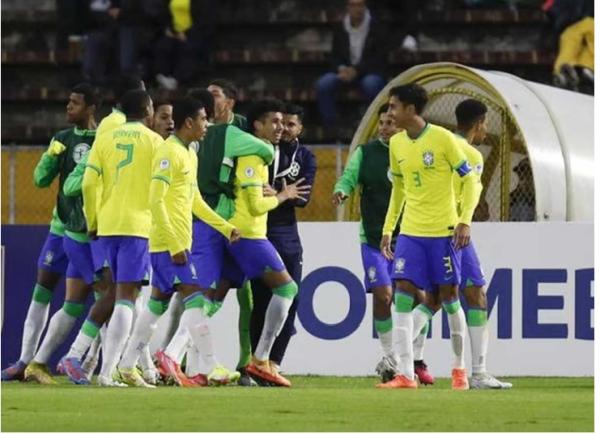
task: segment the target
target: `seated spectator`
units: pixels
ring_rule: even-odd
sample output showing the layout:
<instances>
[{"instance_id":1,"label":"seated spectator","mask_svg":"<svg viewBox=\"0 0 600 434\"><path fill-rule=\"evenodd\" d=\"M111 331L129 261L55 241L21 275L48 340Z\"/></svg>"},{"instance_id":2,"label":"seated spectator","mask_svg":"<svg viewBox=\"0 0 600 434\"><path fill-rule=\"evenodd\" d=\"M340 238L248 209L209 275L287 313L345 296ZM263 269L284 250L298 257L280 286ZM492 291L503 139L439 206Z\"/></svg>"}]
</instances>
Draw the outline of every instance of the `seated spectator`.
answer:
<instances>
[{"instance_id":1,"label":"seated spectator","mask_svg":"<svg viewBox=\"0 0 600 434\"><path fill-rule=\"evenodd\" d=\"M513 169L519 179L518 186L509 194L510 202L510 221L536 221L535 196L534 182L529 158L526 157L517 164Z\"/></svg>"},{"instance_id":2,"label":"seated spectator","mask_svg":"<svg viewBox=\"0 0 600 434\"><path fill-rule=\"evenodd\" d=\"M387 83L383 77L383 71L387 62L386 37L381 24L372 18L364 0L347 0L347 13L342 22L336 29L334 33L331 57L331 70L319 78L316 84L318 105L323 124L329 126L335 125L337 118L335 99L336 90L341 85L359 84L367 100L372 101Z\"/></svg>"},{"instance_id":3,"label":"seated spectator","mask_svg":"<svg viewBox=\"0 0 600 434\"><path fill-rule=\"evenodd\" d=\"M156 47L154 67L157 81L159 85L169 90L175 90L180 83L189 84L197 76L199 68L210 64L210 48L216 27L216 13L214 0L168 0L163 13L164 35L158 42Z\"/></svg>"}]
</instances>

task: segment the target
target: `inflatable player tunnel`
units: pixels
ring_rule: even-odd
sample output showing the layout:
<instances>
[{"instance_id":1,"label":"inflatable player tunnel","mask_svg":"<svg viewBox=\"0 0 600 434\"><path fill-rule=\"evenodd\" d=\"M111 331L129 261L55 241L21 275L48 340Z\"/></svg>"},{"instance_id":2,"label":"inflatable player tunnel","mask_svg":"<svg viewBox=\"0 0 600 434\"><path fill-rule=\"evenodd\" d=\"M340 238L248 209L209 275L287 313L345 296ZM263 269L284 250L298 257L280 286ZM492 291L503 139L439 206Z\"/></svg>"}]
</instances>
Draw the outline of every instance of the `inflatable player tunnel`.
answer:
<instances>
[{"instance_id":1,"label":"inflatable player tunnel","mask_svg":"<svg viewBox=\"0 0 600 434\"><path fill-rule=\"evenodd\" d=\"M423 115L427 120L454 130L456 126L454 111L456 105L466 98L476 98L488 106L488 137L478 148L484 156L484 169L482 177L484 188L479 206L475 213L475 221L593 221L594 156L593 151L593 97L524 80L503 72L480 70L453 63L434 63L416 66L405 71L390 82L370 105L353 138L350 153L358 146L367 142L377 134L377 110L387 101L389 89L394 86L415 82L425 87L431 97ZM344 214L347 219L356 219L359 211L357 194L349 202Z\"/></svg>"}]
</instances>

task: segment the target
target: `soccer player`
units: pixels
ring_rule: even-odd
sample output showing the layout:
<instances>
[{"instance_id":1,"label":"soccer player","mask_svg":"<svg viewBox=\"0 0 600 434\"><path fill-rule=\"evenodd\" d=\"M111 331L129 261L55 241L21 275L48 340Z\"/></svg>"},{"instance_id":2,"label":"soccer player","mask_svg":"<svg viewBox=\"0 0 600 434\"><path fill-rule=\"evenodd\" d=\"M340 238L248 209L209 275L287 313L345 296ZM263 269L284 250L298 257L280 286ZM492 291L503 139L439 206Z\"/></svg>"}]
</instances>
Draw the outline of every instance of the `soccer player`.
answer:
<instances>
[{"instance_id":1,"label":"soccer player","mask_svg":"<svg viewBox=\"0 0 600 434\"><path fill-rule=\"evenodd\" d=\"M53 138L47 151L42 159L43 168L38 166L39 171L44 171L48 186L57 175L59 180L56 209L58 217L64 225L63 249L68 259L66 274L66 292L64 306L52 316L45 336L39 349L25 370L24 375L25 380L46 384L54 384L55 382L50 375L46 364L55 349L63 342L77 319L84 311L84 303L91 290L91 286L96 280L89 240L86 239L84 222L80 213L82 205L80 200L70 198L64 195L62 189L67 176L89 151L94 140L96 123L94 116L99 103L99 97L94 87L83 82L72 88L67 107L67 120L75 126L57 133Z\"/></svg>"},{"instance_id":2,"label":"soccer player","mask_svg":"<svg viewBox=\"0 0 600 434\"><path fill-rule=\"evenodd\" d=\"M264 326L258 343L246 372L258 382L265 382L279 386L290 387L291 383L274 369L270 364L269 357L275 339L283 326L292 302L298 291L298 287L289 274L281 258L267 237L267 216L268 212L287 200L301 199L309 194L310 186L300 186L303 178L288 186L284 179L281 191L275 196L263 197L263 186L268 183L268 167L260 156L251 155L238 158L235 170L235 202L233 217L228 221L240 229L242 238L237 243L227 246L229 252L247 279L255 279L260 278L273 294L266 310ZM254 103L248 115L248 124L254 135L267 143L275 144L280 141L283 130L283 104L276 100L263 100Z\"/></svg>"},{"instance_id":3,"label":"soccer player","mask_svg":"<svg viewBox=\"0 0 600 434\"><path fill-rule=\"evenodd\" d=\"M233 112L238 95L238 90L233 82L225 79L213 79L208 85L207 90L210 91L214 98L214 124L226 124L233 125L243 130L247 130L247 119L243 116Z\"/></svg>"},{"instance_id":4,"label":"soccer player","mask_svg":"<svg viewBox=\"0 0 600 434\"><path fill-rule=\"evenodd\" d=\"M393 136L390 141L390 170L392 177L392 192L383 230L381 249L386 258L394 260L392 277L395 285L394 346L400 358L400 372L391 381L377 385L383 388L418 388L414 376L413 353L413 318L411 313L415 299L421 290L425 290L425 305L431 307L441 302L448 315L454 359L452 373L452 388L456 390L468 389L468 381L464 364L464 351L466 320L458 298L458 286L460 282L461 249L469 243L471 219L477 202L480 186L470 167L460 144L454 134L442 127L425 122L421 114L428 100L426 90L415 83L393 87L389 93L389 112L403 131ZM457 213L452 184L454 170L459 174L463 191L460 217ZM402 210L403 216L394 256L390 250L392 234Z\"/></svg>"},{"instance_id":5,"label":"soccer player","mask_svg":"<svg viewBox=\"0 0 600 434\"><path fill-rule=\"evenodd\" d=\"M373 294L373 314L375 326L384 356L377 366L376 371L386 381L392 380L396 370L396 356L393 346L393 324L391 314L391 308L393 292L391 276L392 272L392 261L385 258L380 251L381 235L392 188L389 176L389 141L392 136L400 131L396 126L394 118L388 112L388 104L383 104L378 111L378 137L364 145L358 146L348 162L343 174L334 187L333 204L340 205L360 186L360 198L361 220L360 229L361 253L365 277L364 281L366 290ZM397 225L392 232L392 245L395 244L399 229ZM420 366L415 366L416 375L424 374ZM421 382L429 383L431 379L424 375Z\"/></svg>"},{"instance_id":6,"label":"soccer player","mask_svg":"<svg viewBox=\"0 0 600 434\"><path fill-rule=\"evenodd\" d=\"M299 137L303 130L304 109L294 104L286 104L283 116L283 131L281 141L275 144L275 160L269 167L269 185L274 195L281 189L285 180L289 185L302 178L306 180L305 186L312 187L317 169L315 156L308 148L300 144ZM299 287L302 276L302 246L297 227L296 218L296 208L305 207L310 199L310 194L300 199L286 201L268 213L267 230L267 238L273 245L281 257L289 273ZM263 327L267 306L271 298L271 291L259 280L252 280L252 293L253 305L250 329L253 349L256 349ZM298 296L293 299L286 321L275 341L269 357L271 368L278 372L291 338L296 332L294 325L296 314Z\"/></svg>"},{"instance_id":7,"label":"soccer player","mask_svg":"<svg viewBox=\"0 0 600 434\"><path fill-rule=\"evenodd\" d=\"M160 135L165 140L172 134L174 129L173 114L173 106L171 102L165 99L154 100L154 107L155 109L152 129Z\"/></svg>"},{"instance_id":8,"label":"soccer player","mask_svg":"<svg viewBox=\"0 0 600 434\"><path fill-rule=\"evenodd\" d=\"M158 320L164 311L173 292L179 291L186 307L180 321L180 327L187 330L209 369L208 381L228 382L230 373L218 363L213 353L208 318L204 312L205 298L198 282L196 267L190 255L192 240L192 212L232 242L239 238L239 232L211 209L203 200L197 187L196 171L197 158L194 150L189 147L190 143L201 139L206 132L207 122L206 112L201 102L189 96L176 102L174 109L175 132L158 149L154 158L152 181L150 187L150 204L153 220L150 235L150 248L153 273L152 282L152 297L136 324L119 366L119 373L127 384L140 387L148 387L134 367L142 351L147 345ZM158 361L177 383L184 386L195 386L181 371L178 366L169 355L169 347L163 352L158 352Z\"/></svg>"},{"instance_id":9,"label":"soccer player","mask_svg":"<svg viewBox=\"0 0 600 434\"><path fill-rule=\"evenodd\" d=\"M121 100L121 108L126 118L125 123L99 136L89 156L82 186L85 214L89 233L92 238L98 237L108 259L110 269L116 286L115 305L106 333L106 340L103 344L103 363L97 383L102 386L124 386L112 377L131 329L134 303L145 275L148 252L148 240L151 224L151 215L148 195L152 170L152 161L155 151L163 141L161 137L149 128L154 114L152 101L148 93L142 90L133 90L126 93ZM102 188L102 195L97 207L96 196L98 188Z\"/></svg>"},{"instance_id":10,"label":"soccer player","mask_svg":"<svg viewBox=\"0 0 600 434\"><path fill-rule=\"evenodd\" d=\"M97 297L89 312L88 316L65 358L81 357L94 341L93 351L88 351L86 358L82 365L83 373L79 370L79 366L73 363L69 365L70 369L65 372L72 380L78 380L84 372L89 380L98 362L98 341L97 336L105 330L104 324L108 321L113 310L115 298L115 290L112 275L108 266L108 259L100 243L94 243L94 260L96 264L97 272L101 274L103 284L100 288L101 297ZM119 78L113 90L117 99L117 103L110 114L103 118L96 131L96 138L101 136L126 122L126 115L120 110L121 100L126 93L132 90L143 90L145 86L143 81L134 76L124 76ZM63 188L65 195L74 197L82 195L82 184L89 153L86 154L66 180ZM150 377L155 376L155 370L149 371L148 367L153 364L144 358L145 365L144 375ZM102 192L99 188L96 197L101 198Z\"/></svg>"},{"instance_id":11,"label":"soccer player","mask_svg":"<svg viewBox=\"0 0 600 434\"><path fill-rule=\"evenodd\" d=\"M484 290L485 280L472 239L462 250L460 287L468 304L467 323L471 343L472 359L472 375L469 386L474 389L507 389L512 387L512 383L505 383L498 380L488 373L486 369L486 360L489 337L487 326L487 298ZM479 183L483 169L483 156L472 144L482 143L487 133L486 122L487 106L476 99L467 99L457 105L455 110L458 140ZM412 311L416 330L421 324L428 323L433 313L428 307L421 305ZM460 178L455 173L454 178L454 192L456 196L457 207L459 214L465 200ZM477 188L478 196L481 192L481 188Z\"/></svg>"}]
</instances>

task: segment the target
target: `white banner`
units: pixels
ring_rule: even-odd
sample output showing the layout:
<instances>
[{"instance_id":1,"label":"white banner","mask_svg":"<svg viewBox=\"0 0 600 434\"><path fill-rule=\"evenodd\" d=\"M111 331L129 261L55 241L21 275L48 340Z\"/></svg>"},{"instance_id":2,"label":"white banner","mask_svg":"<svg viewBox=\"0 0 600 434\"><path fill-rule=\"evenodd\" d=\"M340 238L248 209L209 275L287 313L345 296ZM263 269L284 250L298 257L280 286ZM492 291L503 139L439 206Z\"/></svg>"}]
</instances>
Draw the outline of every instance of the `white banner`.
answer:
<instances>
[{"instance_id":1,"label":"white banner","mask_svg":"<svg viewBox=\"0 0 600 434\"><path fill-rule=\"evenodd\" d=\"M488 370L495 375L574 376L590 376L594 374L593 317L593 223L479 223L473 225L473 237L488 283L488 303L492 308L489 321L490 339L488 357ZM304 267L301 301L296 326L298 333L292 339L282 366L286 373L333 375L371 375L382 354L378 340L373 336L372 313L372 295L365 294L357 223L301 223L300 230L304 252ZM230 367L235 367L238 355L237 334L237 305L235 295L230 293L223 308L212 321L216 349L220 359ZM443 338L443 313L437 312L432 323L432 337L426 341L425 359L434 375L448 377L450 373L451 351L447 328ZM466 351L467 365L470 369L470 347Z\"/></svg>"}]
</instances>

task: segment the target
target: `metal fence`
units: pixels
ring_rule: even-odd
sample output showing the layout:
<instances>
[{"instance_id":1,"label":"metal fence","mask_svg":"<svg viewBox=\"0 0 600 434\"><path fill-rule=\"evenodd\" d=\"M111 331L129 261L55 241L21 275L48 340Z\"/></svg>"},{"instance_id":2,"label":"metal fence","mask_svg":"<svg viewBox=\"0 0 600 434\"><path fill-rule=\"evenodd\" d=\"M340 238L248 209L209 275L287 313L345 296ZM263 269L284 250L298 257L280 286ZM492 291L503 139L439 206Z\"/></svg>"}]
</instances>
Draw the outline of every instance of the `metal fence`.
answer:
<instances>
[{"instance_id":1,"label":"metal fence","mask_svg":"<svg viewBox=\"0 0 600 434\"><path fill-rule=\"evenodd\" d=\"M2 188L2 200L1 215L2 223L17 224L46 224L50 221L52 209L56 203L57 185L57 180L48 188L41 189L36 187L33 182L33 171L46 147L42 146L27 146L3 145L1 150ZM298 216L300 221L334 221L342 218L342 213L331 204L331 197L334 184L342 172L348 153L348 145L312 145L308 147L314 152L317 160L318 168L313 190L311 201L306 208L298 210Z\"/></svg>"}]
</instances>

